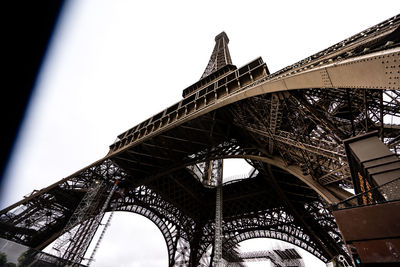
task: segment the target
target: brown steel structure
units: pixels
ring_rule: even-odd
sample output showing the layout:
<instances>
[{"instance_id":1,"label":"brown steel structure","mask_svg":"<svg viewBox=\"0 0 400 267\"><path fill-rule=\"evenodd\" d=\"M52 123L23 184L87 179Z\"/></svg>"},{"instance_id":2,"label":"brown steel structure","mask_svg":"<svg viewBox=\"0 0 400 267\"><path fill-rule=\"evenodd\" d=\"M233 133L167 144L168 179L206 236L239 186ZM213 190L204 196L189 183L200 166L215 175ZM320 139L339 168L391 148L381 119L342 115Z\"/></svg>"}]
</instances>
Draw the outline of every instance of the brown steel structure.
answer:
<instances>
[{"instance_id":1,"label":"brown steel structure","mask_svg":"<svg viewBox=\"0 0 400 267\"><path fill-rule=\"evenodd\" d=\"M286 241L303 248L326 263L341 254L351 262L331 211L326 207L351 196L344 188L352 188L352 183L343 140L376 129L381 139L398 156L400 152L400 125L396 124L400 116L400 17L396 16L270 75L263 59L259 58L238 69L231 62L226 33L216 36L216 45L202 79L184 90L182 100L120 135L105 157L54 184L32 194L0 212L0 236L39 250L44 248L59 237L67 225L80 225L77 234L84 237L84 241L69 246L78 246L89 243L93 235L95 217L99 215L116 180L119 179L119 188L113 196L106 210L127 211L143 215L155 223L163 234L168 248L169 266L195 266L212 263L214 238L216 189L207 174L211 164L225 158L243 158L256 169L245 179L223 184L223 256L227 261L236 262L235 245L244 240L259 237L268 237ZM84 196L93 186L96 181L101 181L104 188L90 198ZM82 202L92 204L80 218L74 211L83 211ZM80 255L67 258L73 262L79 262L83 259ZM63 255L70 255L74 248L67 248Z\"/></svg>"},{"instance_id":2,"label":"brown steel structure","mask_svg":"<svg viewBox=\"0 0 400 267\"><path fill-rule=\"evenodd\" d=\"M295 248L287 248L285 249L273 249L265 251L242 252L239 255L240 258L247 261L262 261L269 260L274 267L284 267L288 266L305 267L304 262L302 258ZM239 266L239 264L231 264L231 263L226 266L232 267Z\"/></svg>"}]
</instances>

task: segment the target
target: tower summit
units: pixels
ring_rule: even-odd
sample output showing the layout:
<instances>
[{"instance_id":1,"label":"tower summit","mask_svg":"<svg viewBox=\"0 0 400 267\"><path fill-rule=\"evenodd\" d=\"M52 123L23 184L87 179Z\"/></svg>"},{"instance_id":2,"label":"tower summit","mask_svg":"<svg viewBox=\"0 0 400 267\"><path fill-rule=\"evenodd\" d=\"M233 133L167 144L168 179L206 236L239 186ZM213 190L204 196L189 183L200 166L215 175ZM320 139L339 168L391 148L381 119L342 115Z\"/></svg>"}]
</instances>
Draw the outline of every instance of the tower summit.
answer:
<instances>
[{"instance_id":1,"label":"tower summit","mask_svg":"<svg viewBox=\"0 0 400 267\"><path fill-rule=\"evenodd\" d=\"M200 88L206 85L210 85L219 79L224 75L233 71L237 70L237 67L233 65L228 47L229 39L225 32L222 32L215 37L215 45L212 53L206 68L201 77L199 81L196 82L192 85L183 90L182 95L184 98L196 91Z\"/></svg>"},{"instance_id":2,"label":"tower summit","mask_svg":"<svg viewBox=\"0 0 400 267\"><path fill-rule=\"evenodd\" d=\"M208 64L201 78L203 78L207 76L213 72L227 65L231 65L232 63L228 47L229 39L226 33L222 32L216 36L215 39L216 44L215 45L211 56Z\"/></svg>"}]
</instances>

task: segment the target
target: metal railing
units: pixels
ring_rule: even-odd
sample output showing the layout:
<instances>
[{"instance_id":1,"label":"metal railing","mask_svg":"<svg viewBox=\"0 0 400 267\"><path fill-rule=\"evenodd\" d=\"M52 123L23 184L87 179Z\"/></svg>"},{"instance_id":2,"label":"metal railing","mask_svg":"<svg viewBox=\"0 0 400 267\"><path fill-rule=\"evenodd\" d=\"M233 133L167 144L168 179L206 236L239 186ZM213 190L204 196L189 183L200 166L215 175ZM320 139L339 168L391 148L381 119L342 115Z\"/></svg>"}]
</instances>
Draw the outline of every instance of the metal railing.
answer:
<instances>
[{"instance_id":1,"label":"metal railing","mask_svg":"<svg viewBox=\"0 0 400 267\"><path fill-rule=\"evenodd\" d=\"M398 201L400 200L400 177L393 180L383 184L379 186L374 187L361 193L355 195L344 200L334 204L331 206L333 210L337 210L356 207L387 203L387 202Z\"/></svg>"}]
</instances>

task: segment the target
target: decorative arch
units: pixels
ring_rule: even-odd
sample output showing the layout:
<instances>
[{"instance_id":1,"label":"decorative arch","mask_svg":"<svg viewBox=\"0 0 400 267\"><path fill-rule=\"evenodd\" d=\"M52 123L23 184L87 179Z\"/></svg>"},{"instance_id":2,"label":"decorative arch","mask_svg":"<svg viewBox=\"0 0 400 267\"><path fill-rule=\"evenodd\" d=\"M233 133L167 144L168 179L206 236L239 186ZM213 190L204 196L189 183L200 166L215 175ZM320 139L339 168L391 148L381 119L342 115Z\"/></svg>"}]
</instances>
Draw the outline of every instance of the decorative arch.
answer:
<instances>
[{"instance_id":1,"label":"decorative arch","mask_svg":"<svg viewBox=\"0 0 400 267\"><path fill-rule=\"evenodd\" d=\"M139 214L151 220L160 230L164 237L168 250L169 265L171 266L188 261L191 251L188 239L193 233L186 231L185 226L191 223L183 218L180 211L166 203L154 192L145 186L140 186L134 191L130 192L131 197L119 200L113 204L118 206L116 210L121 211L128 211ZM327 261L327 257L302 229L290 224L281 225L271 230L271 226L258 224L240 229L240 234L235 234L234 229L224 229L227 244L234 245L242 241L253 238L261 237L272 238L288 242L303 248L325 262ZM248 159L263 162L286 171L302 181L329 202L337 201L337 198L326 188L314 181L310 175L304 175L299 166L293 165L287 166L281 157L273 157L269 158L254 154L248 154L240 149L233 153L230 151L219 151L218 156L214 155L208 155L198 158L194 158L190 161L171 168L159 174L161 177L194 164L209 160L229 158L237 158ZM199 260L203 259L212 243L208 240L202 238L198 253ZM184 229L178 229L183 226Z\"/></svg>"},{"instance_id":2,"label":"decorative arch","mask_svg":"<svg viewBox=\"0 0 400 267\"><path fill-rule=\"evenodd\" d=\"M191 252L191 247L188 243L189 237L193 234L185 228L190 222L183 218L184 215L178 210L162 200L155 192L145 186L141 186L135 191L130 192L131 197L119 200L113 204L118 206L116 210L123 211L128 211L142 215L151 220L161 231L167 244L169 261L170 266L187 261ZM323 261L327 262L327 256L303 230L290 223L290 221L282 221L281 224L274 224L273 228L269 225L261 225L258 223L254 223L239 230L240 234L233 229L227 226L224 230L227 243L233 245L248 239L260 237L272 238L288 242L305 249ZM302 173L300 167L294 165L290 166L285 165L283 159L276 157L268 158L257 155L253 155L236 153L233 155L226 151L225 155L210 156L194 159L164 171L160 176L166 175L178 170L194 164L208 160L227 158L240 158L260 161L277 167L286 171L302 181L327 200L330 196L334 197L327 189L320 185L309 176ZM199 261L212 243L207 240L202 238L198 256L199 256ZM183 226L184 229L178 229Z\"/></svg>"},{"instance_id":3,"label":"decorative arch","mask_svg":"<svg viewBox=\"0 0 400 267\"><path fill-rule=\"evenodd\" d=\"M132 205L120 206L115 211L123 211L130 212L141 215L148 219L156 225L162 234L166 243L168 252L168 256L169 266L173 266L175 261L176 244L177 244L179 237L178 232L180 232L176 228L172 223L168 223L167 221L162 219L157 212L144 207L139 205L131 204Z\"/></svg>"},{"instance_id":4,"label":"decorative arch","mask_svg":"<svg viewBox=\"0 0 400 267\"><path fill-rule=\"evenodd\" d=\"M229 254L233 254L232 248L236 247L239 243L248 240L258 238L269 238L287 242L292 244L307 251L327 264L328 260L306 234L303 233L302 230L294 227L287 226L283 226L282 229L277 230L265 229L250 229L241 232L237 232L232 234L224 234L224 241L223 252ZM200 263L201 266L205 266L205 263L212 261L213 256L212 254L213 246L213 242L208 242L204 248L203 247Z\"/></svg>"},{"instance_id":5,"label":"decorative arch","mask_svg":"<svg viewBox=\"0 0 400 267\"><path fill-rule=\"evenodd\" d=\"M270 230L250 230L245 232L239 233L228 238L226 243L230 245L230 246L235 245L243 241L256 238L270 238L290 243L305 250L309 252L324 262L328 262L328 260L316 247L310 245L310 240L306 241L300 237L284 231Z\"/></svg>"}]
</instances>

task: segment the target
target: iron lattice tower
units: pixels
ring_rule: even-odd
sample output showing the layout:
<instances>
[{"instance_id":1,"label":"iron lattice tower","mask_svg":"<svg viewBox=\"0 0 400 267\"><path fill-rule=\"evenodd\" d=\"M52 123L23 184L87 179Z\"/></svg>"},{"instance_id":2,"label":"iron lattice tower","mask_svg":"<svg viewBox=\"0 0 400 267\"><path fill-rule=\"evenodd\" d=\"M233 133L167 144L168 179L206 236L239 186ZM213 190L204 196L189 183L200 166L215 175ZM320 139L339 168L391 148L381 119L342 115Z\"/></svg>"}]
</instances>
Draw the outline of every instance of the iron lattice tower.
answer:
<instances>
[{"instance_id":1,"label":"iron lattice tower","mask_svg":"<svg viewBox=\"0 0 400 267\"><path fill-rule=\"evenodd\" d=\"M60 236L87 192L92 192L93 181L101 181L103 187L90 203L96 203L79 224L84 227L100 214L117 179L121 194L114 194L104 211L128 211L145 216L157 225L164 237L168 248L169 266L187 266L212 265L214 254L215 212L216 188L212 186L214 176L208 171L219 170L210 166L225 158L243 158L255 168L245 179L225 183L222 188L223 197L223 259L237 263L236 245L240 242L255 237L268 237L286 241L303 248L325 262L332 260L338 255L348 256L336 223L327 205L340 201L352 195L343 189L352 187L343 139L377 129L382 140L398 156L400 152L400 126L395 122L400 116L400 39L400 18L396 16L283 69L271 74L262 59L258 58L239 68L232 64L228 48L229 39L225 33L218 34L210 61L201 79L183 91L183 99L152 117L119 135L106 156L83 169L29 196L0 212L0 236L39 250L44 248ZM78 257L70 259L77 263L83 259ZM85 235L85 242L92 237Z\"/></svg>"}]
</instances>

